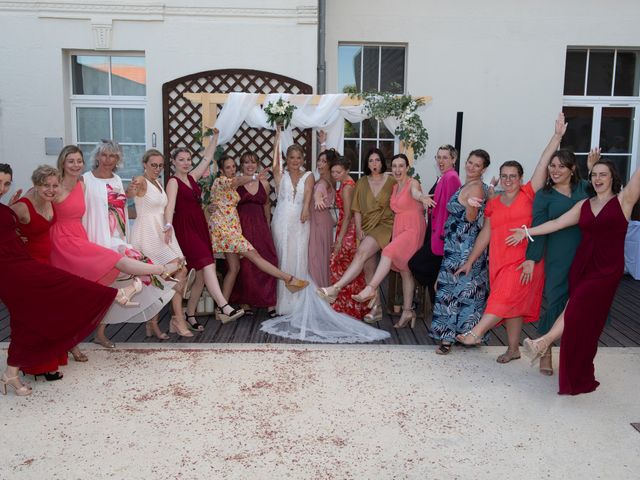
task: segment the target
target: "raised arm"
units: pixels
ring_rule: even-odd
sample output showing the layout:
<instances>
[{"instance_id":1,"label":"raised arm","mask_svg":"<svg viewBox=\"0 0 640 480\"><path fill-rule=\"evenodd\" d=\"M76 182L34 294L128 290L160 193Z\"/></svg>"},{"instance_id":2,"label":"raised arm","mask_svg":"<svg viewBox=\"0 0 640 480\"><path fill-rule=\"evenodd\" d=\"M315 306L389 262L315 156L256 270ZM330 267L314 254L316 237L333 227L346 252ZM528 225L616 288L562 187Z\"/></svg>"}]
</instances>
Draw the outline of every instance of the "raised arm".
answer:
<instances>
[{"instance_id":1,"label":"raised arm","mask_svg":"<svg viewBox=\"0 0 640 480\"><path fill-rule=\"evenodd\" d=\"M595 163L600 160L601 155L601 151L600 147L596 147L596 148L591 149L588 155L587 160L587 170L588 174L590 173Z\"/></svg>"},{"instance_id":2,"label":"raised arm","mask_svg":"<svg viewBox=\"0 0 640 480\"><path fill-rule=\"evenodd\" d=\"M578 224L580 215L580 211L584 202L590 200L586 199L575 204L571 209L561 216L556 219L549 221L537 226L529 228L515 228L510 230L514 233L506 238L505 241L507 245L514 246L527 237L527 233L532 236L546 235L565 228Z\"/></svg>"},{"instance_id":3,"label":"raised arm","mask_svg":"<svg viewBox=\"0 0 640 480\"><path fill-rule=\"evenodd\" d=\"M219 130L217 128L213 128L213 133L212 137L203 154L203 158L198 164L189 174L197 181L207 172L212 161L217 147L219 134Z\"/></svg>"},{"instance_id":4,"label":"raised arm","mask_svg":"<svg viewBox=\"0 0 640 480\"><path fill-rule=\"evenodd\" d=\"M170 178L165 189L168 200L164 213L164 227L163 225L164 239L165 243L169 244L171 241L173 230L172 222L174 214L178 188L178 184L176 178Z\"/></svg>"},{"instance_id":5,"label":"raised arm","mask_svg":"<svg viewBox=\"0 0 640 480\"><path fill-rule=\"evenodd\" d=\"M628 184L623 189L619 195L619 197L625 217L629 219L631 215L631 212L634 206L638 201L640 197L640 167L638 167L632 176Z\"/></svg>"},{"instance_id":6,"label":"raised arm","mask_svg":"<svg viewBox=\"0 0 640 480\"><path fill-rule=\"evenodd\" d=\"M276 192L279 188L280 182L282 176L281 163L280 137L281 133L280 126L276 126L274 141L273 152L273 158L272 171L276 188Z\"/></svg>"},{"instance_id":7,"label":"raised arm","mask_svg":"<svg viewBox=\"0 0 640 480\"><path fill-rule=\"evenodd\" d=\"M320 129L317 133L319 144L320 142L320 148L319 153L323 152L327 149L326 146L326 139L327 135L325 131Z\"/></svg>"},{"instance_id":8,"label":"raised arm","mask_svg":"<svg viewBox=\"0 0 640 480\"><path fill-rule=\"evenodd\" d=\"M565 132L566 132L567 124L563 113L561 112L556 119L554 133L546 146L534 171L531 181L531 185L534 191L535 192L542 188L547 178L547 168L551 158L554 153L559 148L561 140Z\"/></svg>"}]
</instances>

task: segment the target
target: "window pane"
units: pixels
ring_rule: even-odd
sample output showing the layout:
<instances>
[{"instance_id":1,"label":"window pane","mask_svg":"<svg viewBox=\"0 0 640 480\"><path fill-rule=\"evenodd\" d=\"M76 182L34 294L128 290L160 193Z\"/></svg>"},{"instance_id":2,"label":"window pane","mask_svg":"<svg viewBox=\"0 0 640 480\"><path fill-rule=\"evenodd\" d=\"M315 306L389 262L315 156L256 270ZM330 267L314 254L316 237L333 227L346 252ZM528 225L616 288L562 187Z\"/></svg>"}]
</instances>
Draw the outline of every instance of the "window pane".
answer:
<instances>
[{"instance_id":1,"label":"window pane","mask_svg":"<svg viewBox=\"0 0 640 480\"><path fill-rule=\"evenodd\" d=\"M561 141L561 148L565 148L575 153L588 153L591 148L591 139L593 115L593 107L563 107L563 111L565 115L565 119L568 124L567 130Z\"/></svg>"},{"instance_id":2,"label":"window pane","mask_svg":"<svg viewBox=\"0 0 640 480\"><path fill-rule=\"evenodd\" d=\"M141 160L147 146L142 145L122 145L123 155L123 162L116 173L123 179L130 179L142 173L142 167Z\"/></svg>"},{"instance_id":3,"label":"window pane","mask_svg":"<svg viewBox=\"0 0 640 480\"><path fill-rule=\"evenodd\" d=\"M624 184L626 184L629 178L629 169L631 157L630 155L610 155L603 155L603 158L607 158L613 162L615 166L617 171L620 175Z\"/></svg>"},{"instance_id":4,"label":"window pane","mask_svg":"<svg viewBox=\"0 0 640 480\"><path fill-rule=\"evenodd\" d=\"M586 64L587 53L585 49L581 51L567 51L565 69L564 91L564 95L584 95L584 88Z\"/></svg>"},{"instance_id":5,"label":"window pane","mask_svg":"<svg viewBox=\"0 0 640 480\"><path fill-rule=\"evenodd\" d=\"M113 108L113 139L120 143L145 143L145 138L144 109L135 109Z\"/></svg>"},{"instance_id":6,"label":"window pane","mask_svg":"<svg viewBox=\"0 0 640 480\"><path fill-rule=\"evenodd\" d=\"M621 108L609 107L602 109L602 115L600 137L600 145L602 152L613 153L631 153L632 130L634 110L633 108Z\"/></svg>"},{"instance_id":7,"label":"window pane","mask_svg":"<svg viewBox=\"0 0 640 480\"><path fill-rule=\"evenodd\" d=\"M341 45L338 50L338 70L338 92L344 92L344 88L348 86L355 86L357 91L361 91L361 81L360 77L362 52L361 46Z\"/></svg>"},{"instance_id":8,"label":"window pane","mask_svg":"<svg viewBox=\"0 0 640 480\"><path fill-rule=\"evenodd\" d=\"M108 77L109 67L109 57L103 56L74 56L71 57L72 63L72 76L73 94L82 95L109 95Z\"/></svg>"},{"instance_id":9,"label":"window pane","mask_svg":"<svg viewBox=\"0 0 640 480\"><path fill-rule=\"evenodd\" d=\"M363 64L363 91L378 90L379 88L379 54L380 48L376 46L375 47L367 46L364 47Z\"/></svg>"},{"instance_id":10,"label":"window pane","mask_svg":"<svg viewBox=\"0 0 640 480\"><path fill-rule=\"evenodd\" d=\"M597 51L591 50L589 57L589 70L587 86L587 95L603 95L610 96L612 87L614 54L613 50L607 51Z\"/></svg>"},{"instance_id":11,"label":"window pane","mask_svg":"<svg viewBox=\"0 0 640 480\"><path fill-rule=\"evenodd\" d=\"M104 139L111 138L109 115L109 108L76 108L77 128L77 139L79 143L97 143Z\"/></svg>"},{"instance_id":12,"label":"window pane","mask_svg":"<svg viewBox=\"0 0 640 480\"><path fill-rule=\"evenodd\" d=\"M381 68L380 90L395 93L404 93L405 77L405 47L382 47Z\"/></svg>"},{"instance_id":13,"label":"window pane","mask_svg":"<svg viewBox=\"0 0 640 480\"><path fill-rule=\"evenodd\" d=\"M391 169L391 160L394 154L394 141L380 141L378 147L384 154L387 166L387 170L390 171Z\"/></svg>"},{"instance_id":14,"label":"window pane","mask_svg":"<svg viewBox=\"0 0 640 480\"><path fill-rule=\"evenodd\" d=\"M358 160L359 156L358 140L344 140L344 149L343 156L351 162L351 170L356 172L360 168Z\"/></svg>"},{"instance_id":15,"label":"window pane","mask_svg":"<svg viewBox=\"0 0 640 480\"><path fill-rule=\"evenodd\" d=\"M587 155L576 155L576 161L578 170L580 174L580 178L584 179L588 179L587 162Z\"/></svg>"},{"instance_id":16,"label":"window pane","mask_svg":"<svg viewBox=\"0 0 640 480\"><path fill-rule=\"evenodd\" d=\"M77 146L82 150L85 165L84 166L84 172L92 170L91 155L97 144L96 143L86 144L78 143Z\"/></svg>"},{"instance_id":17,"label":"window pane","mask_svg":"<svg viewBox=\"0 0 640 480\"><path fill-rule=\"evenodd\" d=\"M379 123L380 131L380 138L394 138L394 134L388 130L383 121Z\"/></svg>"},{"instance_id":18,"label":"window pane","mask_svg":"<svg viewBox=\"0 0 640 480\"><path fill-rule=\"evenodd\" d=\"M146 78L145 57L117 57L115 56L111 58L111 71L112 95L138 96L142 96L146 95Z\"/></svg>"},{"instance_id":19,"label":"window pane","mask_svg":"<svg viewBox=\"0 0 640 480\"><path fill-rule=\"evenodd\" d=\"M639 96L640 70L639 52L630 52L618 51L617 55L614 94L616 96Z\"/></svg>"},{"instance_id":20,"label":"window pane","mask_svg":"<svg viewBox=\"0 0 640 480\"><path fill-rule=\"evenodd\" d=\"M347 138L358 138L360 135L360 130L361 124L360 122L352 123L347 120L345 120L345 130L344 137Z\"/></svg>"},{"instance_id":21,"label":"window pane","mask_svg":"<svg viewBox=\"0 0 640 480\"><path fill-rule=\"evenodd\" d=\"M373 138L373 139L377 138L377 127L378 121L372 118L368 119L362 121L362 138Z\"/></svg>"}]
</instances>

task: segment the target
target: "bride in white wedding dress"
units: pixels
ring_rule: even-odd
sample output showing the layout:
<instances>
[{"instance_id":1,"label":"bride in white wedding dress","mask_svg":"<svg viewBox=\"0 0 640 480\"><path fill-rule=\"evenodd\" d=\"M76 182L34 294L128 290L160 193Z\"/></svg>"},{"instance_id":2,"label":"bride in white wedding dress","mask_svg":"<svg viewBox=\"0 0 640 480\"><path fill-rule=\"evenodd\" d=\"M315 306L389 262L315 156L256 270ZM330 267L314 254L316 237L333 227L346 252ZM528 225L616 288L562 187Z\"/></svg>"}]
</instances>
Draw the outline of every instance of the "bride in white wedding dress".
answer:
<instances>
[{"instance_id":1,"label":"bride in white wedding dress","mask_svg":"<svg viewBox=\"0 0 640 480\"><path fill-rule=\"evenodd\" d=\"M304 157L303 149L298 145L292 145L287 151L284 173L280 164L280 130L277 128L274 149L273 173L278 196L277 205L274 212L271 229L281 269L290 273L297 279L312 281L308 272L308 250L310 230L309 223L309 211L314 180L313 175L302 168ZM335 311L315 294L315 284L300 290L278 282L277 311L280 316L262 323L261 330L271 334L298 340L328 343L359 343L383 340L391 336L388 332L374 328L349 316Z\"/></svg>"}]
</instances>

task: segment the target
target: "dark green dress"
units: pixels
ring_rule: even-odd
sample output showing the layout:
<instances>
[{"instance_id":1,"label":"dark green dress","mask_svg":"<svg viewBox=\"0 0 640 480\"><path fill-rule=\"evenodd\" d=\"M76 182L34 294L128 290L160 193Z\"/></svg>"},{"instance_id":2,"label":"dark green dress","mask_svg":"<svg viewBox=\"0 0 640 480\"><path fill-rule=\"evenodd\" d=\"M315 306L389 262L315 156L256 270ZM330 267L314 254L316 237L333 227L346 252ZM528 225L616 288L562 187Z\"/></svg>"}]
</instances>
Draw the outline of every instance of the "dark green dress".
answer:
<instances>
[{"instance_id":1,"label":"dark green dress","mask_svg":"<svg viewBox=\"0 0 640 480\"><path fill-rule=\"evenodd\" d=\"M537 262L544 258L545 279L543 308L544 312L540 317L537 328L540 335L547 333L564 308L568 298L568 273L581 238L579 227L575 225L547 235L533 237L535 242L529 242L525 258ZM533 208L533 227L559 217L568 211L579 201L588 198L587 188L590 184L582 179L572 190L571 198L566 196L552 188L548 190L541 189L536 193Z\"/></svg>"}]
</instances>

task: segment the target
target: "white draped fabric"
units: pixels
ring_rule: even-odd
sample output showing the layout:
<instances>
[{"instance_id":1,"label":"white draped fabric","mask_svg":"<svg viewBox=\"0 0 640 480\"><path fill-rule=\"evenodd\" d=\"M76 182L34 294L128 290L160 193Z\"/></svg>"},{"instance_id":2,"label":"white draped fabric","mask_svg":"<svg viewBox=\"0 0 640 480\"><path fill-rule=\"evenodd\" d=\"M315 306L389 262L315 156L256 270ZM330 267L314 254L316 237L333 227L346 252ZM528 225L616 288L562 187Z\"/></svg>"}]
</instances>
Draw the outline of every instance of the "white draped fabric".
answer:
<instances>
[{"instance_id":1,"label":"white draped fabric","mask_svg":"<svg viewBox=\"0 0 640 480\"><path fill-rule=\"evenodd\" d=\"M108 179L101 179L94 176L92 172L88 172L83 175L85 186L85 197L86 209L83 221L89 240L97 244L123 254L126 249L133 248L127 243L126 238L120 237L116 231L112 234L109 224L107 185L108 183L114 191L124 193L124 187L118 174ZM174 292L171 283L163 283L164 291L151 285L144 286L142 290L132 301L140 303L138 307L124 307L114 302L101 323L109 324L126 322L131 323L144 322L154 317L172 299ZM118 279L111 286L115 288L121 288L127 285L131 280ZM128 218L124 225L128 228Z\"/></svg>"},{"instance_id":2,"label":"white draped fabric","mask_svg":"<svg viewBox=\"0 0 640 480\"><path fill-rule=\"evenodd\" d=\"M311 128L323 129L327 132L326 147L341 151L344 139L344 119L354 123L370 118L364 113L364 105L350 106L342 106L343 99L347 98L347 94L326 94L321 96L320 102L316 105L309 105L313 95L295 95L295 103L298 108L294 110L291 123L288 128L283 131L281 139L281 146L283 153L293 143L292 128L306 129ZM242 124L246 122L251 128L275 129L268 123L264 106L281 98L289 101L290 95L281 93L267 94L263 106L258 104L258 94L235 92L229 94L215 125L220 130L219 144L225 144L231 141ZM393 133L397 125L397 120L393 118L386 118L383 123Z\"/></svg>"}]
</instances>

